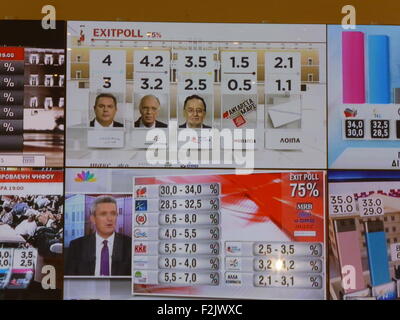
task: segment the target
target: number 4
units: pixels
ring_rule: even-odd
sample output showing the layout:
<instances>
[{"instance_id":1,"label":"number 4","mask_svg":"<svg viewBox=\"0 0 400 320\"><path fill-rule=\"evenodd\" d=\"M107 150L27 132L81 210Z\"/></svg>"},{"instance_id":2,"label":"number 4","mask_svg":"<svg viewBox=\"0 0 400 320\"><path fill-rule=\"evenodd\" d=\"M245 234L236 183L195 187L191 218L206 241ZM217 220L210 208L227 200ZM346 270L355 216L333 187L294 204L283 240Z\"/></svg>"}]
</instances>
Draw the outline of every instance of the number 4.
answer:
<instances>
[{"instance_id":1,"label":"number 4","mask_svg":"<svg viewBox=\"0 0 400 320\"><path fill-rule=\"evenodd\" d=\"M102 62L103 63L108 65L109 66L112 64L111 57L110 55L107 55Z\"/></svg>"}]
</instances>

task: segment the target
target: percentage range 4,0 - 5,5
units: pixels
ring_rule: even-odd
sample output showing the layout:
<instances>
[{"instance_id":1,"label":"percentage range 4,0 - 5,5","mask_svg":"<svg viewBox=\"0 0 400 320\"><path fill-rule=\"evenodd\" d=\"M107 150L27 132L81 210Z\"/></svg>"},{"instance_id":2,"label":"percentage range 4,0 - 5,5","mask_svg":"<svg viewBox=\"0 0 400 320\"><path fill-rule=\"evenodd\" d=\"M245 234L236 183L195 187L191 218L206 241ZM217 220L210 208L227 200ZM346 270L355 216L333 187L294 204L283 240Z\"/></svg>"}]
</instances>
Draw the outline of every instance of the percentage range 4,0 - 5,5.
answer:
<instances>
[{"instance_id":1,"label":"percentage range 4,0 - 5,5","mask_svg":"<svg viewBox=\"0 0 400 320\"><path fill-rule=\"evenodd\" d=\"M315 182L309 182L307 183L292 183L290 184L291 190L291 197L298 197L302 198L307 196L312 197L319 197L320 193L320 192L317 187L317 183Z\"/></svg>"}]
</instances>

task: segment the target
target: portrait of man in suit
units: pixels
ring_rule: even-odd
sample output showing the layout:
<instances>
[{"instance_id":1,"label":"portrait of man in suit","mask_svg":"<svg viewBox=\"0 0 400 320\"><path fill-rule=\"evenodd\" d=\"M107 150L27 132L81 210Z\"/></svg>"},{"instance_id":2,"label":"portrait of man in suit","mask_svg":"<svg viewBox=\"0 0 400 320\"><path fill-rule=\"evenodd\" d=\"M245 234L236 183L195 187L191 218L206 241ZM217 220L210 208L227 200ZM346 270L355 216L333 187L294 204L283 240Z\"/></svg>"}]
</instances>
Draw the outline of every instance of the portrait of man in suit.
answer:
<instances>
[{"instance_id":1,"label":"portrait of man in suit","mask_svg":"<svg viewBox=\"0 0 400 320\"><path fill-rule=\"evenodd\" d=\"M139 106L139 111L141 115L135 122L134 126L138 128L166 128L167 124L157 120L159 115L160 107L160 101L156 96L152 95L145 95L141 100Z\"/></svg>"},{"instance_id":2,"label":"portrait of man in suit","mask_svg":"<svg viewBox=\"0 0 400 320\"><path fill-rule=\"evenodd\" d=\"M95 101L94 110L95 114L95 118L90 121L90 127L100 128L115 127L123 127L123 124L116 121L114 121L115 116L117 112L117 100L114 95L106 93L102 93L97 96Z\"/></svg>"},{"instance_id":3,"label":"portrait of man in suit","mask_svg":"<svg viewBox=\"0 0 400 320\"><path fill-rule=\"evenodd\" d=\"M178 127L180 128L212 128L204 124L203 124L206 114L206 105L205 100L201 97L197 95L193 95L187 97L184 102L183 111L184 116L187 121L183 124Z\"/></svg>"},{"instance_id":4,"label":"portrait of man in suit","mask_svg":"<svg viewBox=\"0 0 400 320\"><path fill-rule=\"evenodd\" d=\"M90 220L95 226L96 232L86 236L81 237L71 241L69 247L65 265L65 275L71 275L104 276L129 276L131 273L131 238L122 234L115 232L118 214L118 209L116 200L110 196L98 196L90 208Z\"/></svg>"}]
</instances>

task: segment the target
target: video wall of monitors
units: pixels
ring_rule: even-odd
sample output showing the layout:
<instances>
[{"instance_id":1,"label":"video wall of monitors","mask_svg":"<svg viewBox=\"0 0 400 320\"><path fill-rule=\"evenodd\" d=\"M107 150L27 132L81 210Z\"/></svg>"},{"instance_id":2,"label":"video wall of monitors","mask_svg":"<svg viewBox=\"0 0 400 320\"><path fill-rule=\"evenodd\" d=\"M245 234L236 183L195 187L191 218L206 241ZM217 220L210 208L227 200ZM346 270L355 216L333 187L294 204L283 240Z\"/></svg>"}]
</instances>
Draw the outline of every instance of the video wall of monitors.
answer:
<instances>
[{"instance_id":1,"label":"video wall of monitors","mask_svg":"<svg viewBox=\"0 0 400 320\"><path fill-rule=\"evenodd\" d=\"M329 124L328 145L328 167L336 169L388 169L399 170L400 166L399 157L400 137L399 80L399 71L396 67L399 48L398 37L400 30L400 26L357 26L356 30L343 30L341 26L327 26L329 48L328 53L328 120Z\"/></svg>"},{"instance_id":2,"label":"video wall of monitors","mask_svg":"<svg viewBox=\"0 0 400 320\"><path fill-rule=\"evenodd\" d=\"M330 294L333 299L396 299L399 288L399 261L400 257L399 228L399 215L400 210L399 197L399 186L400 176L399 172L381 171L370 171L366 172L354 171L334 171L329 173L329 252Z\"/></svg>"},{"instance_id":3,"label":"video wall of monitors","mask_svg":"<svg viewBox=\"0 0 400 320\"><path fill-rule=\"evenodd\" d=\"M64 134L66 86L65 72L66 68L65 28L66 22L57 22L55 30L44 30L38 21L23 21L1 20L0 26L0 165L15 167L62 167L64 163Z\"/></svg>"},{"instance_id":4,"label":"video wall of monitors","mask_svg":"<svg viewBox=\"0 0 400 320\"><path fill-rule=\"evenodd\" d=\"M72 299L93 297L100 298L130 298L134 295L260 299L266 298L273 299L324 299L325 293L325 229L324 209L325 173L321 171L262 171L247 175L235 175L233 170L199 170L195 172L191 169L160 170L154 169L71 169L66 170L65 235L65 298ZM109 223L115 226L112 268L105 278L100 268L96 268L94 231L88 223L94 203L98 202L100 208L105 198L115 201L118 213ZM110 287L106 292L92 290L98 284ZM103 230L102 221L98 220L93 225Z\"/></svg>"},{"instance_id":5,"label":"video wall of monitors","mask_svg":"<svg viewBox=\"0 0 400 320\"><path fill-rule=\"evenodd\" d=\"M374 25L345 29L340 25L297 24L168 23L107 21L56 21L56 29L43 29L41 21L1 20L0 25L0 300L26 299L103 300L201 299L342 300L386 300L400 298L400 219L397 215L400 211L400 77L397 58L400 54L399 27Z\"/></svg>"},{"instance_id":6,"label":"video wall of monitors","mask_svg":"<svg viewBox=\"0 0 400 320\"><path fill-rule=\"evenodd\" d=\"M226 150L251 150L254 154L256 168L324 168L326 161L326 107L326 30L324 25L308 25L186 24L100 22L68 21L67 92L68 101L66 153L66 165L71 166L134 166L139 167L192 165L202 167L241 167L240 160ZM112 111L107 111L108 102L116 106Z\"/></svg>"},{"instance_id":7,"label":"video wall of monitors","mask_svg":"<svg viewBox=\"0 0 400 320\"><path fill-rule=\"evenodd\" d=\"M64 192L63 188L64 172L60 169L49 169L45 171L37 168L26 168L12 170L0 169L0 205L1 209L0 220L0 298L5 299L63 299L63 249L62 242L63 236Z\"/></svg>"}]
</instances>

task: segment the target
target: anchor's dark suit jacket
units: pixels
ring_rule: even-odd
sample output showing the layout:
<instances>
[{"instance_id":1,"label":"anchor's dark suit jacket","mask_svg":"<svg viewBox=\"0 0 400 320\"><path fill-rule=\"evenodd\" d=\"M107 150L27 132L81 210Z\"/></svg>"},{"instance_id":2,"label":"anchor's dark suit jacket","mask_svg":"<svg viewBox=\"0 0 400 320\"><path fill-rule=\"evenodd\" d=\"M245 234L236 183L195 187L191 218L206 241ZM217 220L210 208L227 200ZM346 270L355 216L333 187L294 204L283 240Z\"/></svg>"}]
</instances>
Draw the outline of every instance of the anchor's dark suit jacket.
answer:
<instances>
[{"instance_id":1,"label":"anchor's dark suit jacket","mask_svg":"<svg viewBox=\"0 0 400 320\"><path fill-rule=\"evenodd\" d=\"M70 244L65 265L65 275L88 275L95 276L96 250L96 238L95 233L91 234L91 235L78 238L70 242ZM111 276L127 276L131 275L131 238L127 236L117 233L115 233L112 256L111 271Z\"/></svg>"}]
</instances>

